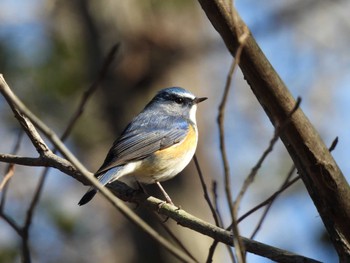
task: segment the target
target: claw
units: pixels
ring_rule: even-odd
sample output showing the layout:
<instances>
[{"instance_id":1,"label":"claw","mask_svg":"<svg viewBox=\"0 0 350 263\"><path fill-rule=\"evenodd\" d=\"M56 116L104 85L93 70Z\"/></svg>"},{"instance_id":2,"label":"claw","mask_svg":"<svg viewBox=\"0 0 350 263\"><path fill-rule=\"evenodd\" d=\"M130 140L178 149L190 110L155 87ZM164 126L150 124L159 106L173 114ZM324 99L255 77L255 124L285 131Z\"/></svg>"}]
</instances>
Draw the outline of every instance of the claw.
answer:
<instances>
[{"instance_id":1,"label":"claw","mask_svg":"<svg viewBox=\"0 0 350 263\"><path fill-rule=\"evenodd\" d=\"M156 205L158 206L157 212L159 213L161 208L163 207L163 205L167 203L166 201L162 201Z\"/></svg>"}]
</instances>

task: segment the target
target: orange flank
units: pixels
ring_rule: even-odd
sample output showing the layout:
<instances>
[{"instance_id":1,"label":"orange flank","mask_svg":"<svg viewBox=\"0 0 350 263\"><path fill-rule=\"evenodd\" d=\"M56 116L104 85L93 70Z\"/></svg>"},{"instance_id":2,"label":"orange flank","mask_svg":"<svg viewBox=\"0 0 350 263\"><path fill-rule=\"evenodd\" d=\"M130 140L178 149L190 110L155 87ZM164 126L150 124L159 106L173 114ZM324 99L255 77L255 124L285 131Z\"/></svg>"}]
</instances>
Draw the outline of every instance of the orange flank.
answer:
<instances>
[{"instance_id":1,"label":"orange flank","mask_svg":"<svg viewBox=\"0 0 350 263\"><path fill-rule=\"evenodd\" d=\"M173 145L173 146L160 150L159 150L154 153L157 159L158 156L162 156L162 158L169 159L175 158L175 159L183 157L185 152L191 151L191 149L196 147L197 143L197 137L196 132L192 125L190 123L188 133L184 140L183 140L178 143Z\"/></svg>"}]
</instances>

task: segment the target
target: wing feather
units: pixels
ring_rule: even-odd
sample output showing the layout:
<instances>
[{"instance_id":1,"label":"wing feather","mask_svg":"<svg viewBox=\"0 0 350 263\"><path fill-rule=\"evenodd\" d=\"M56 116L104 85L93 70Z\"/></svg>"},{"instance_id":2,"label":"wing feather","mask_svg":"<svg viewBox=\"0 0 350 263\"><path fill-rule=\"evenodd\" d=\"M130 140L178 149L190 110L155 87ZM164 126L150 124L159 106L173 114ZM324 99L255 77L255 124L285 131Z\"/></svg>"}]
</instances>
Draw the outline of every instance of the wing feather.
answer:
<instances>
[{"instance_id":1,"label":"wing feather","mask_svg":"<svg viewBox=\"0 0 350 263\"><path fill-rule=\"evenodd\" d=\"M146 120L139 120L135 119L125 130L119 138L115 141L104 162L96 174L97 176L116 166L122 165L131 161L135 161L143 159L149 156L156 151L166 148L178 143L184 139L187 133L189 123L182 118L168 116L164 119L157 115L157 118ZM154 120L158 120L155 124Z\"/></svg>"}]
</instances>

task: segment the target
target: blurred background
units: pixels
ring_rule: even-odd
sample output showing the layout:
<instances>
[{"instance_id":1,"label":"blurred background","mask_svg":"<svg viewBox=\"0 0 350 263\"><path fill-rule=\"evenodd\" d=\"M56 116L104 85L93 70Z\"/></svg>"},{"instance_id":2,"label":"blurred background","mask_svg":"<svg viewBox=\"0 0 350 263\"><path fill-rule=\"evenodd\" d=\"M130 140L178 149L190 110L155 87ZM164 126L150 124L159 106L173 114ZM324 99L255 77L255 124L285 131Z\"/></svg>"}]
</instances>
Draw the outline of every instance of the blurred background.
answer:
<instances>
[{"instance_id":1,"label":"blurred background","mask_svg":"<svg viewBox=\"0 0 350 263\"><path fill-rule=\"evenodd\" d=\"M101 86L88 103L86 110L66 143L91 172L98 169L113 141L131 119L160 88L171 86L182 86L198 96L206 96L210 99L198 107L198 120L200 139L197 154L208 188L216 181L219 206L225 225L230 222L224 191L222 162L220 158L218 129L216 121L219 105L232 58L196 1L172 0L86 1L0 0L0 71L10 86L32 111L45 121L57 134L62 134L83 93L95 79L106 55L115 43L121 43L120 51ZM339 143L333 154L348 181L350 172L349 151L350 147L349 86L350 57L348 45L350 36L349 2L344 0L333 1L319 0L274 0L260 1L236 1L237 9L250 28L258 43L294 96L302 96L301 107L319 132L328 146L339 135ZM75 180L55 170L50 170L30 231L30 246L34 262L179 262L146 235L128 222L100 196L86 206L78 207L77 203L87 188ZM336 254L329 242L321 220L301 181L283 193L274 204L255 240L325 262L338 262ZM268 145L273 133L273 128L238 69L235 75L226 110L226 138L234 195L239 191L243 181ZM293 163L279 140L245 196L239 212L242 214L276 191ZM204 198L196 170L192 161L182 174L163 184L175 203L190 213L207 221L214 222ZM42 169L17 166L8 191L5 212L21 225L30 201L36 189ZM4 99L0 96L0 153L10 153L16 141L19 127ZM211 239L179 226L169 219L167 223L201 263L206 259ZM0 220L0 262L20 262L20 238L4 220ZM262 211L258 211L240 224L241 235L250 236ZM163 233L161 225L151 212L132 206L145 220ZM23 156L37 156L28 139L24 137L19 154ZM213 262L226 262L229 258L226 248L219 244ZM248 262L270 262L258 256L248 255ZM146 187L156 196L162 196L151 186ZM5 174L6 165L0 162L0 173Z\"/></svg>"}]
</instances>

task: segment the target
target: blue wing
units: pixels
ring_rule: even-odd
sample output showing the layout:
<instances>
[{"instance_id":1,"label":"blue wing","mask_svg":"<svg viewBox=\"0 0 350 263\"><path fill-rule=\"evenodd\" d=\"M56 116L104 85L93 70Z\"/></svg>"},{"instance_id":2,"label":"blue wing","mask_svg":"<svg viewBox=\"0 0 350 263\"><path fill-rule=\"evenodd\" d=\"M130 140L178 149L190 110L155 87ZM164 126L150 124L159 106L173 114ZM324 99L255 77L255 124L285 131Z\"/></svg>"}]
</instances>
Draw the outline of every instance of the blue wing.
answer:
<instances>
[{"instance_id":1,"label":"blue wing","mask_svg":"<svg viewBox=\"0 0 350 263\"><path fill-rule=\"evenodd\" d=\"M127 127L119 138L115 141L106 158L103 164L97 172L96 176L101 174L114 167L122 165L131 161L137 161L145 158L157 151L171 146L178 143L184 139L189 128L189 123L182 117L169 116L145 111L139 114Z\"/></svg>"}]
</instances>

